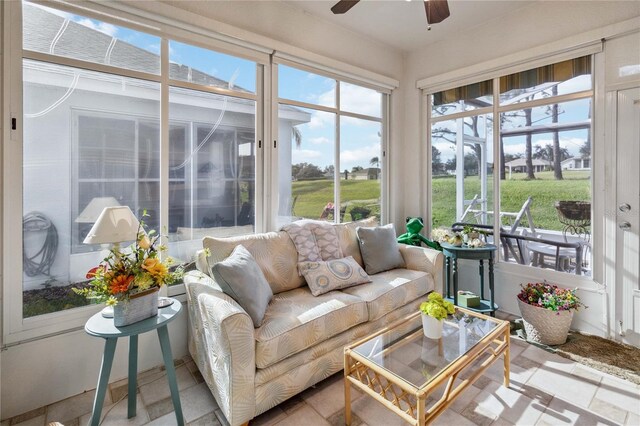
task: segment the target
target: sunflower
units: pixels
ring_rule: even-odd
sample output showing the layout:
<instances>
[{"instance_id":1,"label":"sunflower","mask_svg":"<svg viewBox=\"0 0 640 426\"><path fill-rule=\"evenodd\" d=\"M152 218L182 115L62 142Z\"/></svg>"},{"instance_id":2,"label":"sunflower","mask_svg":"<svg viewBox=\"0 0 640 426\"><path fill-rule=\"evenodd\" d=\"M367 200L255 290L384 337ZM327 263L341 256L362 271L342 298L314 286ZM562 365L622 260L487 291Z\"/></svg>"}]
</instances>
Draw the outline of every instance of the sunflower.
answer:
<instances>
[{"instance_id":1,"label":"sunflower","mask_svg":"<svg viewBox=\"0 0 640 426\"><path fill-rule=\"evenodd\" d=\"M129 275L119 275L112 279L109 289L111 294L115 294L122 293L127 291L131 282L132 282L135 276Z\"/></svg>"},{"instance_id":2,"label":"sunflower","mask_svg":"<svg viewBox=\"0 0 640 426\"><path fill-rule=\"evenodd\" d=\"M157 259L153 258L148 258L144 260L142 265L142 269L146 270L157 282L162 282L168 273L168 268Z\"/></svg>"}]
</instances>

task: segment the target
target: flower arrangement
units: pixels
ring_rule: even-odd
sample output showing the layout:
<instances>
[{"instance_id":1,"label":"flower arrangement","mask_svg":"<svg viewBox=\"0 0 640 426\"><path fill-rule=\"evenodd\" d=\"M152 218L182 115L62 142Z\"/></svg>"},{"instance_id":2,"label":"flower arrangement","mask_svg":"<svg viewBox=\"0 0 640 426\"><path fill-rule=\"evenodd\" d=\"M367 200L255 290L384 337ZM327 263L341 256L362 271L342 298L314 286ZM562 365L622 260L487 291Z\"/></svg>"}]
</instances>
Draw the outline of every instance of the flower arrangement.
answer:
<instances>
[{"instance_id":1,"label":"flower arrangement","mask_svg":"<svg viewBox=\"0 0 640 426\"><path fill-rule=\"evenodd\" d=\"M424 314L432 317L438 320L442 320L448 316L455 313L455 308L452 302L444 300L442 295L437 292L431 292L428 296L427 301L423 302L420 306L420 311Z\"/></svg>"},{"instance_id":2,"label":"flower arrangement","mask_svg":"<svg viewBox=\"0 0 640 426\"><path fill-rule=\"evenodd\" d=\"M461 232L455 232L450 229L444 228L437 228L432 231L432 238L440 243L447 243L457 247L465 245L470 248L480 248L485 246L487 244L479 237L482 232L469 225L465 225Z\"/></svg>"},{"instance_id":3,"label":"flower arrangement","mask_svg":"<svg viewBox=\"0 0 640 426\"><path fill-rule=\"evenodd\" d=\"M183 270L179 267L172 271L168 269L173 263L173 259L169 257L163 262L158 257L159 253L166 250L165 246L155 247L160 237L152 230L145 234L144 222L140 221L136 242L126 249L122 250L117 246L111 249L109 253L98 266L94 267L87 273L86 278L91 280L88 287L80 288L73 288L74 292L101 303L105 301L108 306L113 306L137 294L172 283L181 278ZM142 216L148 216L145 211Z\"/></svg>"},{"instance_id":4,"label":"flower arrangement","mask_svg":"<svg viewBox=\"0 0 640 426\"><path fill-rule=\"evenodd\" d=\"M518 299L527 304L557 312L562 311L577 310L581 307L586 307L580 300L576 293L577 289L567 289L563 288L543 282L544 283L529 283L525 286L521 285L522 289L518 295Z\"/></svg>"}]
</instances>

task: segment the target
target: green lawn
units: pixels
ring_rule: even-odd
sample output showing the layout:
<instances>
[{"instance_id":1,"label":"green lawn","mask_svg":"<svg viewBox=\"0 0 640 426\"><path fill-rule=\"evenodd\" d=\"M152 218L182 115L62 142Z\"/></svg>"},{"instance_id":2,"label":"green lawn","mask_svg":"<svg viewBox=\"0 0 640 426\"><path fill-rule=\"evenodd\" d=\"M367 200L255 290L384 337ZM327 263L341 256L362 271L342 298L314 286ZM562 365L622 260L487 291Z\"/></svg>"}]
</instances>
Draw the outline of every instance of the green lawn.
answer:
<instances>
[{"instance_id":1,"label":"green lawn","mask_svg":"<svg viewBox=\"0 0 640 426\"><path fill-rule=\"evenodd\" d=\"M512 178L501 182L501 211L518 212L529 195L533 197L531 211L536 228L556 230L561 230L562 226L558 219L554 204L557 200L590 200L590 173L582 171L563 171L564 180L558 181L553 178L553 172L544 172L536 173L536 180L526 180L524 174L513 174ZM328 201L333 201L333 182L328 180L317 180L313 181L297 181L292 183L293 197L298 196L294 209L294 216L318 219ZM433 226L450 226L455 220L455 176L433 178ZM379 181L371 180L350 180L341 182L342 201L359 200L374 200L378 198L380 189ZM465 178L465 199L471 199L476 193L480 195L480 181L477 175ZM354 202L348 206L345 221L350 220L349 211L355 205L365 205L370 206L376 202ZM489 187L489 205L493 203L492 187ZM373 214L379 214L379 206L375 206ZM491 175L488 183L491 185Z\"/></svg>"},{"instance_id":2,"label":"green lawn","mask_svg":"<svg viewBox=\"0 0 640 426\"><path fill-rule=\"evenodd\" d=\"M327 203L334 201L334 185L332 180L322 180L300 181L292 182L292 196L297 197L293 213L295 216L313 219L318 219ZM379 199L380 195L380 180L342 180L340 185L341 191L341 203L348 203L344 221L351 221L350 213L351 209L357 206L365 207L371 210L370 215L380 215Z\"/></svg>"}]
</instances>

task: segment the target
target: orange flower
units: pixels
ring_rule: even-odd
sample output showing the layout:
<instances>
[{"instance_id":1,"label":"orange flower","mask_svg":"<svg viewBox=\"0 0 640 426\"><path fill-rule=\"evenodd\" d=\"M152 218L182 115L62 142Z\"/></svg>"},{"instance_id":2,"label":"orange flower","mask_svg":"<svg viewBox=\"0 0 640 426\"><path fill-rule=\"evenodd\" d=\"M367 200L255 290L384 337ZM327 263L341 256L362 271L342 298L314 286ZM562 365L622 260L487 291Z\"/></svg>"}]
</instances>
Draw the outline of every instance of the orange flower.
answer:
<instances>
[{"instance_id":1,"label":"orange flower","mask_svg":"<svg viewBox=\"0 0 640 426\"><path fill-rule=\"evenodd\" d=\"M100 271L104 269L102 266L98 266L91 269L87 272L86 277L87 279L91 279L95 278L96 274Z\"/></svg>"},{"instance_id":2,"label":"orange flower","mask_svg":"<svg viewBox=\"0 0 640 426\"><path fill-rule=\"evenodd\" d=\"M161 281L168 273L167 267L163 264L157 259L153 258L148 258L143 261L142 268L145 270L157 280Z\"/></svg>"},{"instance_id":3,"label":"orange flower","mask_svg":"<svg viewBox=\"0 0 640 426\"><path fill-rule=\"evenodd\" d=\"M127 276L123 275L119 275L114 278L111 282L109 289L110 293L113 294L122 293L127 291L131 282L132 282L135 277L131 275Z\"/></svg>"}]
</instances>

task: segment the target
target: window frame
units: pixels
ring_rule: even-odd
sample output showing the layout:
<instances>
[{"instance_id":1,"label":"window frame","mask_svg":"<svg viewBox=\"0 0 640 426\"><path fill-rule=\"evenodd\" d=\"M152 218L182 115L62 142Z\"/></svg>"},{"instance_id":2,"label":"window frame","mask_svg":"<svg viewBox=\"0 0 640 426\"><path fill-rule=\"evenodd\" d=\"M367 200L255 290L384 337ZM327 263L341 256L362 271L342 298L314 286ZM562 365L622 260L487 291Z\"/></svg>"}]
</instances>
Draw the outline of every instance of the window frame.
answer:
<instances>
[{"instance_id":1,"label":"window frame","mask_svg":"<svg viewBox=\"0 0 640 426\"><path fill-rule=\"evenodd\" d=\"M22 2L16 1L3 3L3 63L4 76L3 109L10 112L10 117L18 120L17 130L12 130L7 126L3 128L3 188L4 192L3 229L3 265L20 265L12 268L3 268L3 283L19 283L19 285L3 285L3 345L10 345L80 329L88 317L102 309L102 305L90 305L31 317L23 319L22 240L21 226L23 211L23 185L10 185L9 182L22 182L22 167L23 163L22 96L23 60L27 59L145 80L160 84L160 227L168 223L169 168L168 163L170 123L168 117L169 87L177 87L255 101L255 141L262 140L265 129L261 107L264 103L265 67L269 63L268 58L263 52L248 54L250 47L236 46L211 38L211 34L203 30L190 31L164 23L145 25L138 20L130 21L126 19L127 12L123 12L124 18L117 18L109 14L62 2L48 3L48 7L159 36L161 40L160 58L161 70L159 75L22 49ZM170 39L254 61L256 66L256 93L249 93L228 89L205 86L169 78L168 45ZM261 149L256 149L256 211L260 211L263 199L261 165L263 154ZM172 296L181 296L186 292L183 283L162 291ZM264 230L264 222L256 220L256 231ZM77 144L77 135L72 130L70 144ZM70 158L70 167L74 168L74 161ZM162 243L167 244L167 238L163 236ZM77 186L77 182L70 182L70 186ZM96 5L99 11L103 6Z\"/></svg>"},{"instance_id":2,"label":"window frame","mask_svg":"<svg viewBox=\"0 0 640 426\"><path fill-rule=\"evenodd\" d=\"M381 215L388 217L388 148L391 93L400 84L397 80L327 57L301 51L297 48L255 36L256 43L242 34L219 32L216 21L186 12L177 18L169 15L170 7L161 7L157 12L122 4L106 3L72 3L62 0L50 0L45 6L160 37L161 68L158 75L36 52L22 51L22 5L20 1L0 3L2 23L2 109L4 113L2 130L3 184L3 243L2 265L20 265L16 268L3 267L2 312L2 329L0 348L82 329L87 318L101 309L101 305L91 305L28 318L22 318L23 294L21 259L22 241L22 186L14 183L22 181L22 63L24 58L153 81L161 84L160 103L160 123L169 123L169 88L176 87L253 100L255 104L255 232L275 230L277 207L277 182L274 190L273 175L277 176L277 149L270 142L277 139L277 79L277 61L290 61L295 67L310 66L312 72L332 76L338 76L340 80L382 92L382 164L387 170L383 175L381 195ZM256 62L256 84L255 93L240 92L228 89L207 87L192 83L169 79L169 39ZM160 226L168 222L169 176L168 163L161 159ZM161 156L169 157L169 125L161 125ZM179 284L162 290L184 302L185 285ZM11 119L17 119L17 130L11 130ZM284 51L274 51L276 45Z\"/></svg>"},{"instance_id":3,"label":"window frame","mask_svg":"<svg viewBox=\"0 0 640 426\"><path fill-rule=\"evenodd\" d=\"M388 89L357 80L308 65L293 62L277 57L271 70L273 75L272 84L274 103L272 109L273 119L271 123L274 135L278 135L279 123L278 111L280 105L285 105L330 113L335 115L334 168L334 198L333 203L338 207L341 202L340 190L341 174L340 160L341 146L341 117L347 117L379 123L381 128L380 167L382 175L380 193L380 223L385 224L389 215L388 197L389 177L388 166L389 116L389 109L391 93ZM278 89L278 77L279 65L283 65L294 69L319 75L334 80L335 84L335 107L309 103L280 97ZM341 110L340 103L341 82L374 90L381 95L380 117ZM277 153L273 153L271 163L274 171L271 176L272 182L271 190L273 194L271 209L271 223L275 226L278 218L279 178L277 172L279 168ZM340 215L334 214L334 223L340 223ZM279 146L274 139L275 150ZM289 144L289 140L279 142ZM284 165L290 168L292 165Z\"/></svg>"},{"instance_id":4,"label":"window frame","mask_svg":"<svg viewBox=\"0 0 640 426\"><path fill-rule=\"evenodd\" d=\"M421 103L421 132L423 132L423 156L426 161L426 189L425 210L429 219L426 224L426 232L430 233L432 229L432 183L431 132L432 124L462 118L492 113L495 121L502 113L590 98L591 136L590 142L592 151L590 184L592 205L592 218L597 217L599 207L596 201L596 167L601 167L602 160L598 159L594 149L596 138L594 129L597 122L596 111L597 89L601 82L598 64L602 55L595 43L586 47L556 55L552 53L541 58L536 58L487 72L478 73L472 77L460 77L458 84L444 76L418 81L418 87L422 90ZM540 99L504 105L500 103L500 78L507 75L587 55L591 55L591 89ZM493 102L491 106L436 117L432 117L431 111L434 93L488 80L488 76L493 82ZM501 256L495 256L496 269L512 275L526 275L554 282L566 282L579 287L598 290L595 283L602 277L601 255L598 251L592 250L591 258L592 268L591 276L577 275L533 266L516 264L502 260ZM501 199L499 173L494 171L492 179L493 203L493 211L500 211ZM492 144L493 150L493 164L500 164L500 141L501 127L494 128ZM592 247L598 247L601 234L598 221L592 221L591 233L592 239ZM493 226L494 235L498 235L500 227L500 215L494 215ZM501 243L497 240L498 252L502 249ZM434 85L430 87L425 86L433 80ZM443 79L447 83L440 83Z\"/></svg>"}]
</instances>

